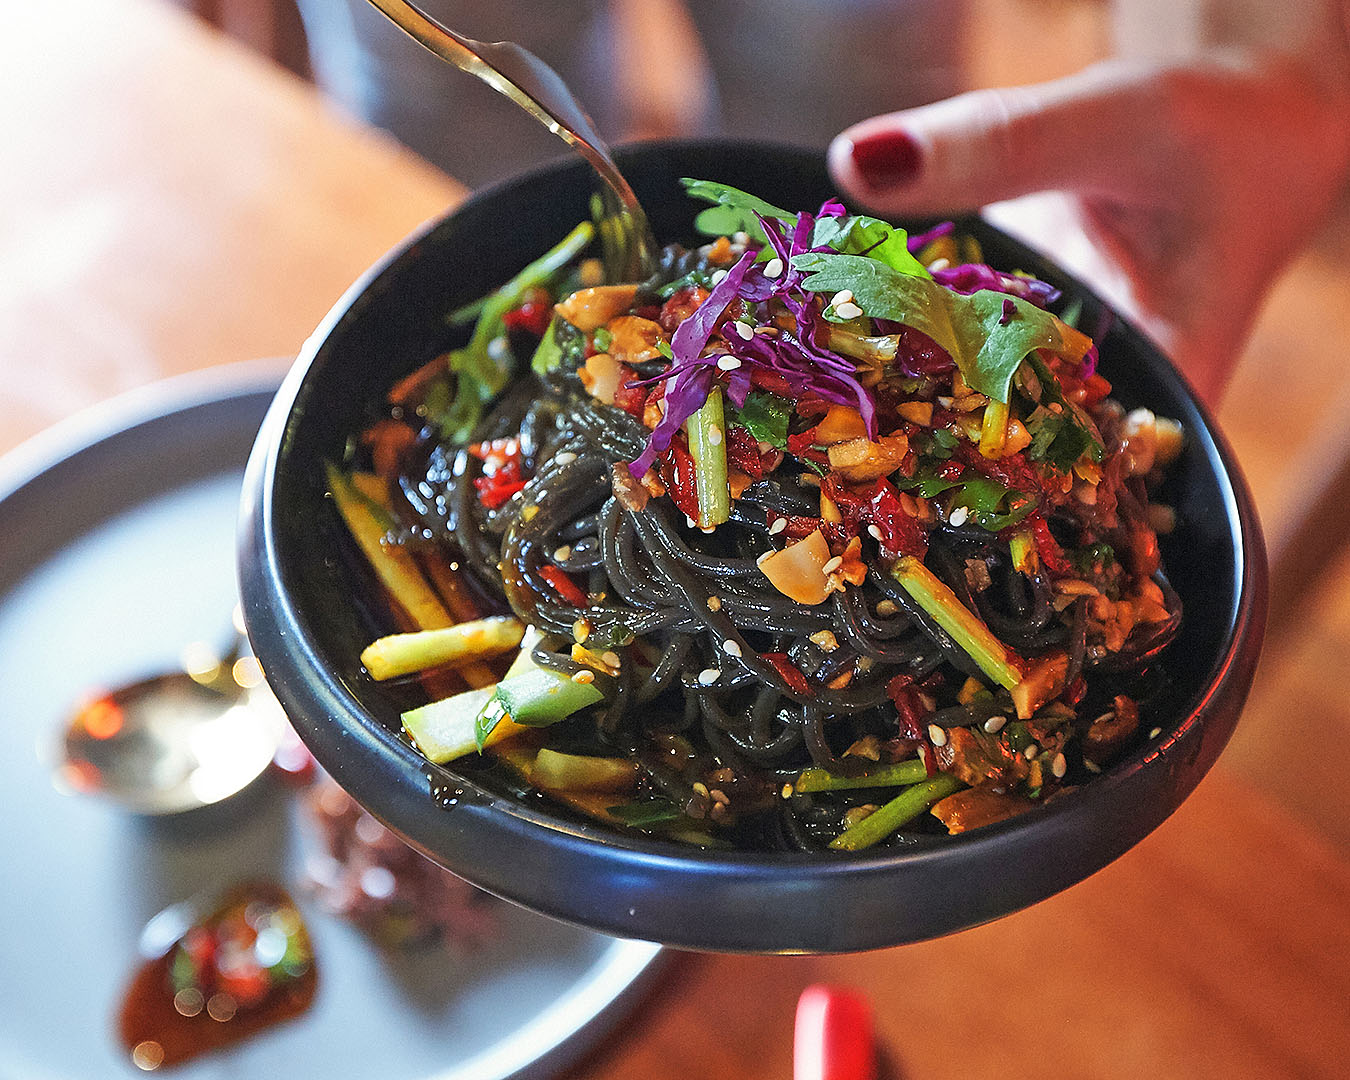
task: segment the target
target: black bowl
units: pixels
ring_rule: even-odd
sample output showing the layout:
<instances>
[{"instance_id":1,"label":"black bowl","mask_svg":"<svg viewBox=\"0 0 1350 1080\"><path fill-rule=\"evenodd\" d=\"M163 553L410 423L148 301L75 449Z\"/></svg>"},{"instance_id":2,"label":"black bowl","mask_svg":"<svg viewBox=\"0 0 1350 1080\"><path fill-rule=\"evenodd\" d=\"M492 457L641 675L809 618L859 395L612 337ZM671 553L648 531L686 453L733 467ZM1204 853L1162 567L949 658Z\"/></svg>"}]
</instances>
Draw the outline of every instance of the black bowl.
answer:
<instances>
[{"instance_id":1,"label":"black bowl","mask_svg":"<svg viewBox=\"0 0 1350 1080\"><path fill-rule=\"evenodd\" d=\"M699 851L616 831L427 764L398 734L398 703L361 674L358 654L375 632L348 563L338 558L342 527L325 493L324 461L340 459L345 443L394 381L449 345L445 313L495 287L587 215L593 178L582 162L560 163L484 192L397 250L352 288L307 343L270 412L249 465L241 538L243 600L249 635L274 689L315 757L365 807L426 855L492 893L553 916L617 935L695 948L753 952L863 950L930 938L991 920L1050 896L1103 867L1161 824L1210 769L1233 730L1254 673L1266 608L1266 563L1256 515L1232 454L1181 376L1144 337L1048 262L979 220L966 222L996 266L1021 267L1082 299L1082 326L1099 338L1103 370L1126 405L1144 404L1183 422L1189 438L1161 496L1177 508L1180 526L1164 543L1164 563L1185 604L1185 623L1166 661L1172 683L1158 735L1089 783L1019 818L955 837L929 837L906 847L847 856ZM814 208L833 192L819 153L727 142L640 145L618 155L661 238L690 238L694 211L677 182L681 175L733 183L788 208Z\"/></svg>"}]
</instances>

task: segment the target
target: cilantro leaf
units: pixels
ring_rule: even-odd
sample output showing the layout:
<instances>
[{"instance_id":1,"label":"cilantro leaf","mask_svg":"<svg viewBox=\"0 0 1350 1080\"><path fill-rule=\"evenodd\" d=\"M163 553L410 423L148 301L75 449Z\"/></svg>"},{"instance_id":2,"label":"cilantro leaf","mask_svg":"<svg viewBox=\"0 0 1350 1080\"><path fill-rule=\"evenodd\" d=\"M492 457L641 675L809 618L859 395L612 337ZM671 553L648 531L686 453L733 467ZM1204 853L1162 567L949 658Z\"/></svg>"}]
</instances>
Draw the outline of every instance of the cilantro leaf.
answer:
<instances>
[{"instance_id":1,"label":"cilantro leaf","mask_svg":"<svg viewBox=\"0 0 1350 1080\"><path fill-rule=\"evenodd\" d=\"M1007 403L1012 376L1024 358L1037 349L1045 349L1077 363L1091 346L1091 340L1028 301L985 289L969 295L957 294L930 280L902 273L878 260L865 256L811 252L793 257L794 267L808 274L803 283L806 289L821 293L850 289L855 303L869 316L899 322L923 333L950 354L968 385L997 401ZM1011 304L1011 317L1005 317L1006 306Z\"/></svg>"},{"instance_id":2,"label":"cilantro leaf","mask_svg":"<svg viewBox=\"0 0 1350 1080\"><path fill-rule=\"evenodd\" d=\"M778 449L786 448L788 427L793 411L793 403L768 392L752 390L748 395L744 406L735 412L733 421L742 424L757 441L768 443Z\"/></svg>"},{"instance_id":3,"label":"cilantro leaf","mask_svg":"<svg viewBox=\"0 0 1350 1080\"><path fill-rule=\"evenodd\" d=\"M1038 505L1035 498L1022 492L1007 487L991 478L980 476L964 482L952 506L965 506L979 525L993 533L1019 522Z\"/></svg>"}]
</instances>

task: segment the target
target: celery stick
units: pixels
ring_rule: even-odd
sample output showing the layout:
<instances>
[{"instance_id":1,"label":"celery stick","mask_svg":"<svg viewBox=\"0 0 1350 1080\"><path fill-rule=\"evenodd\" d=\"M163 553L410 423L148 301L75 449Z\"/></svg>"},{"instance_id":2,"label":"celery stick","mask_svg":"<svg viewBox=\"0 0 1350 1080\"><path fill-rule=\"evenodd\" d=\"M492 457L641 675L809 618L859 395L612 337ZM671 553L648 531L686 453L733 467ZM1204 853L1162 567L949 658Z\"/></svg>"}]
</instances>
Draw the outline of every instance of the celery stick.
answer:
<instances>
[{"instance_id":1,"label":"celery stick","mask_svg":"<svg viewBox=\"0 0 1350 1080\"><path fill-rule=\"evenodd\" d=\"M1022 675L1015 654L996 638L984 623L961 603L954 593L916 557L907 555L899 558L891 569L892 576L910 595L972 658L989 677L1003 687L1011 689L1021 681Z\"/></svg>"},{"instance_id":2,"label":"celery stick","mask_svg":"<svg viewBox=\"0 0 1350 1080\"><path fill-rule=\"evenodd\" d=\"M823 768L813 767L804 769L792 786L796 792L805 793L878 787L890 787L914 784L927 778L927 768L922 760L916 758L891 764L878 765L865 775L847 776L835 775Z\"/></svg>"},{"instance_id":3,"label":"celery stick","mask_svg":"<svg viewBox=\"0 0 1350 1080\"><path fill-rule=\"evenodd\" d=\"M828 846L835 850L858 851L874 845L961 787L961 782L948 774L942 773L926 781L907 788L894 798L860 821L841 832Z\"/></svg>"},{"instance_id":4,"label":"celery stick","mask_svg":"<svg viewBox=\"0 0 1350 1080\"><path fill-rule=\"evenodd\" d=\"M695 467L695 484L699 507L699 528L711 528L728 520L730 504L726 449L726 428L721 388L713 387L702 407L687 419L685 426L688 436L690 453Z\"/></svg>"},{"instance_id":5,"label":"celery stick","mask_svg":"<svg viewBox=\"0 0 1350 1080\"><path fill-rule=\"evenodd\" d=\"M493 687L465 691L401 714L403 727L423 755L431 762L441 764L481 749L476 736L477 717L494 692ZM488 746L524 729L505 722L498 725L483 742Z\"/></svg>"}]
</instances>

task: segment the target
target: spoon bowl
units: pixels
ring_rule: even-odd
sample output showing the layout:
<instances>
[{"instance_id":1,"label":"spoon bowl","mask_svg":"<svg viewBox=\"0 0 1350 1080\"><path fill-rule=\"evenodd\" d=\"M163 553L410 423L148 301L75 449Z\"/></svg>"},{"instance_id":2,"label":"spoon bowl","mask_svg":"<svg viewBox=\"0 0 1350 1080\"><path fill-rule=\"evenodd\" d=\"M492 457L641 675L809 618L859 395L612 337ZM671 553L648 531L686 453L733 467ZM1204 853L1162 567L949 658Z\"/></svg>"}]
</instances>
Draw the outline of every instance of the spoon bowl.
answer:
<instances>
[{"instance_id":1,"label":"spoon bowl","mask_svg":"<svg viewBox=\"0 0 1350 1080\"><path fill-rule=\"evenodd\" d=\"M181 671L154 675L90 697L77 708L62 737L59 779L72 790L104 797L135 813L150 816L182 813L225 800L249 786L270 765L285 731L285 716L264 682L247 687L226 674L206 681Z\"/></svg>"}]
</instances>

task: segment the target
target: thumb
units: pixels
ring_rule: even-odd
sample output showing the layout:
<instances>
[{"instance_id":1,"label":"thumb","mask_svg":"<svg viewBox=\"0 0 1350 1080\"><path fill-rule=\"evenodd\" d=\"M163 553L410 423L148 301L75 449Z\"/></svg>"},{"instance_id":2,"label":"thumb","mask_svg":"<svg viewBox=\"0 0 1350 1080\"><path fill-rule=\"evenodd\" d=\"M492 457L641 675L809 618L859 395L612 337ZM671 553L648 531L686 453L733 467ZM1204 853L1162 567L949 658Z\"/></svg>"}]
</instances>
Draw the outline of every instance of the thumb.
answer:
<instances>
[{"instance_id":1,"label":"thumb","mask_svg":"<svg viewBox=\"0 0 1350 1080\"><path fill-rule=\"evenodd\" d=\"M827 154L831 173L843 193L884 214L920 214L963 210L1037 191L1054 189L1123 197L1161 181L1161 163L1148 161L1149 148L1157 146L1160 88L1145 70L1116 63L1100 64L1067 78L1023 87L974 91L924 107L870 118L846 130L834 140Z\"/></svg>"}]
</instances>

